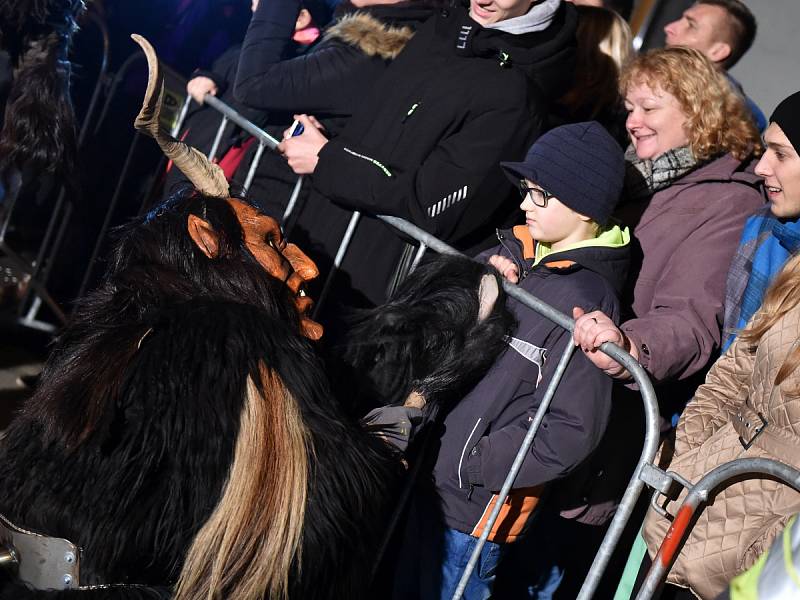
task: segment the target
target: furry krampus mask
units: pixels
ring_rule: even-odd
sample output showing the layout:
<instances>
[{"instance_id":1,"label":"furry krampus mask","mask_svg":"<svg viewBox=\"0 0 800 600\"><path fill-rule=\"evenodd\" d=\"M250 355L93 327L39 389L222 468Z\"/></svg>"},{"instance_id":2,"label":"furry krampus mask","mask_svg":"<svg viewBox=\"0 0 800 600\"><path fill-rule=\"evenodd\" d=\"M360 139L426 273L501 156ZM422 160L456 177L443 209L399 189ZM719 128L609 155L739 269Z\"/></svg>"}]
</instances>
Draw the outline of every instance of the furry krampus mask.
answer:
<instances>
[{"instance_id":1,"label":"furry krampus mask","mask_svg":"<svg viewBox=\"0 0 800 600\"><path fill-rule=\"evenodd\" d=\"M349 324L344 351L344 361L355 376L349 377L350 385L357 382L361 387L357 391L358 400L367 404L401 404L412 391L421 394L428 407L460 398L484 375L494 360L505 348L504 338L513 328L513 316L505 307L505 293L494 270L463 257L441 256L421 265L398 289L388 303L376 309L356 313Z\"/></svg>"}]
</instances>

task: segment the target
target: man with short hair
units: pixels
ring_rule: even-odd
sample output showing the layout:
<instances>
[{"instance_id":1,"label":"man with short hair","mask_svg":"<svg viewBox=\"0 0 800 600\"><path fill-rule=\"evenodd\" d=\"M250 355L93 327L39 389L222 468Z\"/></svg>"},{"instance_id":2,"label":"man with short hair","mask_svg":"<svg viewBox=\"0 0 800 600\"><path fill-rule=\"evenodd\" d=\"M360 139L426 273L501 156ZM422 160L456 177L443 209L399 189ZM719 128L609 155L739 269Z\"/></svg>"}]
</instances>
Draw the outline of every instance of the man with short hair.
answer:
<instances>
[{"instance_id":1,"label":"man with short hair","mask_svg":"<svg viewBox=\"0 0 800 600\"><path fill-rule=\"evenodd\" d=\"M441 9L423 24L371 89L344 128L329 140L306 114L295 116L304 126L303 134L284 139L278 148L296 174L313 174L313 188L306 203L297 210L295 232L307 235L321 271L338 270L328 297L328 340L338 308L378 305L411 266L415 250L376 219L362 218L342 259L338 248L354 211L403 217L463 251L473 246L509 217L517 193L498 165L501 158L522 159L528 146L538 137L549 115L550 103L567 91L573 81L578 11L564 0L471 0L469 8L460 5ZM333 267L337 254L342 262Z\"/></svg>"},{"instance_id":2,"label":"man with short hair","mask_svg":"<svg viewBox=\"0 0 800 600\"><path fill-rule=\"evenodd\" d=\"M728 275L725 308L724 333L727 337L723 347L723 351L732 343L738 333L750 320L760 306L767 288L789 258L800 250L800 92L796 92L780 103L770 118L770 123L764 134L765 151L755 168L755 173L764 179L764 187L770 204L748 219L745 224L739 246Z\"/></svg>"},{"instance_id":3,"label":"man with short hair","mask_svg":"<svg viewBox=\"0 0 800 600\"><path fill-rule=\"evenodd\" d=\"M759 130L763 131L768 124L763 113L751 99L745 95L740 84L728 72L750 48L756 35L757 27L755 17L746 5L740 0L699 0L684 12L681 17L665 26L666 46L684 46L696 49L704 54L724 71L735 88L739 90L747 105Z\"/></svg>"}]
</instances>

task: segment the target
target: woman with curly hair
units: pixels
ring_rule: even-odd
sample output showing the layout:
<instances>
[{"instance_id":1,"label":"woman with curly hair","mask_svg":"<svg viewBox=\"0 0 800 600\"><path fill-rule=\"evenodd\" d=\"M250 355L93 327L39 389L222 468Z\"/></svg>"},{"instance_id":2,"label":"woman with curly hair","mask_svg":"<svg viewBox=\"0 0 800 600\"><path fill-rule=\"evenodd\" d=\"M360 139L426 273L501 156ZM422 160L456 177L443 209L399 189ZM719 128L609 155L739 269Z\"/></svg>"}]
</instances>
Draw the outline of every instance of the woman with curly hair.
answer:
<instances>
[{"instance_id":1,"label":"woman with curly hair","mask_svg":"<svg viewBox=\"0 0 800 600\"><path fill-rule=\"evenodd\" d=\"M758 188L759 179L748 166L754 156L761 153L761 141L742 101L722 74L702 53L682 46L651 51L634 59L621 72L620 85L628 114L626 125L631 142L626 154L627 167L625 201L618 216L631 227L640 246L639 264L628 284L629 318L618 328L602 313L589 313L578 319L574 338L600 369L622 382L631 378L617 362L595 350L607 340L627 349L644 366L657 386L683 381L683 402L691 398L693 376L704 373L719 349L725 279L745 219L765 202Z\"/></svg>"},{"instance_id":2,"label":"woman with curly hair","mask_svg":"<svg viewBox=\"0 0 800 600\"><path fill-rule=\"evenodd\" d=\"M644 367L656 387L666 431L674 415L683 409L719 353L727 272L746 218L765 203L750 163L761 150L760 138L742 101L719 70L697 50L679 47L650 51L633 59L621 71L620 88L628 114L626 124L631 143L626 153L627 171L622 203L616 215L634 232L632 265L624 293L620 326L600 311L572 310L576 321L574 340L595 365L617 380L609 428L597 454L561 493L574 498L571 510L561 515L571 517L572 538L583 536L589 560L593 556L604 526L613 514L637 462L643 438L642 405L627 370L597 349L607 340L629 351ZM568 581L580 583L585 565L573 564L576 574L567 566Z\"/></svg>"}]
</instances>

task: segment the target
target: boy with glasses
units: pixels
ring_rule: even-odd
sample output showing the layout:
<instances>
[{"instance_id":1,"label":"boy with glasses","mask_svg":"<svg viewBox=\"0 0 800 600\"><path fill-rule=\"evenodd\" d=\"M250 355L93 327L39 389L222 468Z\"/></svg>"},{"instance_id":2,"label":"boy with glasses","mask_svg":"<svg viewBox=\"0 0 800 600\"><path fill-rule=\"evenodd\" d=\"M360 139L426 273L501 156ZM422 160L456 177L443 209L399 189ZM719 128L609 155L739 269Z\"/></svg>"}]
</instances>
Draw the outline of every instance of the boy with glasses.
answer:
<instances>
[{"instance_id":1,"label":"boy with glasses","mask_svg":"<svg viewBox=\"0 0 800 600\"><path fill-rule=\"evenodd\" d=\"M572 343L571 334L527 307L508 299L519 323L508 341L509 348L486 375L443 419L443 432L433 474L434 489L417 494L397 580L402 579L404 598L449 598L457 584L546 389L566 344ZM623 151L598 122L564 125L545 134L531 147L523 163L500 163L508 177L518 184L527 223L498 233L499 245L483 255L503 276L564 313L571 314L574 306L589 310L603 309L616 318L619 310L618 295L627 275L629 232L609 222L622 188L624 169ZM496 567L507 544L519 539L547 484L565 477L584 461L599 443L610 415L611 380L579 351L571 358L550 406L469 582L464 598L488 598L492 594ZM555 512L570 509L570 494L559 494ZM420 590L409 591L409 582L419 583ZM416 572L408 571L409 563L417 563Z\"/></svg>"}]
</instances>

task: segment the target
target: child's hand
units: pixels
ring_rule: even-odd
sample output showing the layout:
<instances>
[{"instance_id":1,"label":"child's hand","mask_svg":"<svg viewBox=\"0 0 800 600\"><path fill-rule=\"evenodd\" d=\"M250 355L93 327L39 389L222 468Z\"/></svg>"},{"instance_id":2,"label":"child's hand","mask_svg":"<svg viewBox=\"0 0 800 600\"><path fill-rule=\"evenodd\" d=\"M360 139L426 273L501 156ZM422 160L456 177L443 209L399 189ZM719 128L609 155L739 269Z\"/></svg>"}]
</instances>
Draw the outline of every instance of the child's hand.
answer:
<instances>
[{"instance_id":1,"label":"child's hand","mask_svg":"<svg viewBox=\"0 0 800 600\"><path fill-rule=\"evenodd\" d=\"M510 259L499 255L493 255L489 257L488 262L507 280L512 283L518 283L519 279L519 274L517 265Z\"/></svg>"}]
</instances>

